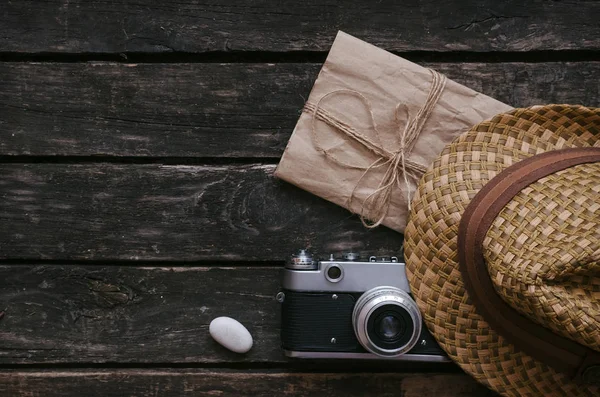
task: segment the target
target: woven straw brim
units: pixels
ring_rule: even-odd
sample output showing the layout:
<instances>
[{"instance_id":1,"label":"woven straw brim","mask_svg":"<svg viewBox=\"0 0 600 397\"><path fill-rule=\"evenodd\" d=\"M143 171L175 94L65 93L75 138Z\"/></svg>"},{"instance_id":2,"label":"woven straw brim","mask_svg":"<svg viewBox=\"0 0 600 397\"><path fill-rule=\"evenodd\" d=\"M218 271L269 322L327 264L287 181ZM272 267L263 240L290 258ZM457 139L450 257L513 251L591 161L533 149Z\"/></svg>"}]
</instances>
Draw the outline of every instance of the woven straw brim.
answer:
<instances>
[{"instance_id":1,"label":"woven straw brim","mask_svg":"<svg viewBox=\"0 0 600 397\"><path fill-rule=\"evenodd\" d=\"M457 260L457 232L462 213L475 194L492 178L510 165L539 153L562 148L600 146L600 109L563 105L551 105L514 110L477 125L447 146L420 181L418 190L413 198L411 213L405 233L405 259L411 290L420 308L427 326L445 351L465 371L490 388L502 394L511 396L540 395L599 396L599 388L582 386L518 350L495 332L476 311L464 288Z\"/></svg>"}]
</instances>

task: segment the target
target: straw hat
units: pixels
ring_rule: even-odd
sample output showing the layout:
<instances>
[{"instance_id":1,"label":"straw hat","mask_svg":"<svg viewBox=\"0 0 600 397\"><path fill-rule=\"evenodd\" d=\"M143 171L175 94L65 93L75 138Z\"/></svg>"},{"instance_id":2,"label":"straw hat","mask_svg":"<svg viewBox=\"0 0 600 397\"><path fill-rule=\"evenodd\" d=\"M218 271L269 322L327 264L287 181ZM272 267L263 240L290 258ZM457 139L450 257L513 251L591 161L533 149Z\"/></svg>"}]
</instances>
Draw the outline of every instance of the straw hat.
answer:
<instances>
[{"instance_id":1,"label":"straw hat","mask_svg":"<svg viewBox=\"0 0 600 397\"><path fill-rule=\"evenodd\" d=\"M465 371L485 385L503 395L517 396L536 395L600 396L600 318L600 108L564 105L548 105L512 110L477 125L448 145L422 178L413 200L409 222L405 231L405 261L412 292L427 326L445 351Z\"/></svg>"}]
</instances>

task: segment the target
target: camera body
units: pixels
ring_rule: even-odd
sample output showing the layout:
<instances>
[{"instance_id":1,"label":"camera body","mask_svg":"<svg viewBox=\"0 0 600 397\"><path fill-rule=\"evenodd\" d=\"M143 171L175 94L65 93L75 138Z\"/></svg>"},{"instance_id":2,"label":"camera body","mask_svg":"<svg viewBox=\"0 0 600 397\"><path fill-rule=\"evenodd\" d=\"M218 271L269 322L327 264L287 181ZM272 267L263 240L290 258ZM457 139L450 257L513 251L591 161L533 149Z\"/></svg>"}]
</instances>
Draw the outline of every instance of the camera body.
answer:
<instances>
[{"instance_id":1,"label":"camera body","mask_svg":"<svg viewBox=\"0 0 600 397\"><path fill-rule=\"evenodd\" d=\"M281 328L281 339L284 352L287 356L299 358L373 359L438 362L450 362L448 357L425 327L416 303L411 296L404 263L393 257L377 257L361 258L355 253L346 253L338 257L331 255L325 260L315 260L304 249L287 261L283 274L282 289L276 297L281 304L282 323Z\"/></svg>"}]
</instances>

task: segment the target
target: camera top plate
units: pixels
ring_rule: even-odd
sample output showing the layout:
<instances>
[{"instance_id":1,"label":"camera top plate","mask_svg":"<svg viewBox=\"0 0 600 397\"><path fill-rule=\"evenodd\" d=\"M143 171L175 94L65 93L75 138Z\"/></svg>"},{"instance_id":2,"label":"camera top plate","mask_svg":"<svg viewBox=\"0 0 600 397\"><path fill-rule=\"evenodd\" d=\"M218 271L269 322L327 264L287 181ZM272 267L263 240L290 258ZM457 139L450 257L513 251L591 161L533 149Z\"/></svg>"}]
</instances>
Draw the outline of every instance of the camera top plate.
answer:
<instances>
[{"instance_id":1,"label":"camera top plate","mask_svg":"<svg viewBox=\"0 0 600 397\"><path fill-rule=\"evenodd\" d=\"M283 289L302 291L347 292L363 292L372 288L384 285L396 287L405 291L410 292L405 270L405 264L399 261L396 256L384 256L380 257L370 256L365 258L353 253L345 253L339 256L331 255L325 260L316 260L303 249L299 254L292 256L292 261L286 264L283 277Z\"/></svg>"}]
</instances>

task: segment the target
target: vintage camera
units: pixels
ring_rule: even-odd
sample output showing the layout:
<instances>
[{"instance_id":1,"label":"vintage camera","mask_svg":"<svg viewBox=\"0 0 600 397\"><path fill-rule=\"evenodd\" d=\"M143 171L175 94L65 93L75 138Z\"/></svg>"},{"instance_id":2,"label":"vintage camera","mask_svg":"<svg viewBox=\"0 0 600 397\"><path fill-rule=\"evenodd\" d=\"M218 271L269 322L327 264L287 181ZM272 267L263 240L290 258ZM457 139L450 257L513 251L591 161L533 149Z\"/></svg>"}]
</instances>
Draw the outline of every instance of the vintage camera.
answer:
<instances>
[{"instance_id":1,"label":"vintage camera","mask_svg":"<svg viewBox=\"0 0 600 397\"><path fill-rule=\"evenodd\" d=\"M346 253L339 257L331 255L325 260L314 260L308 252L301 250L285 265L281 292L276 296L281 305L282 322L281 327L282 348L287 356L301 358L376 359L388 359L412 361L446 362L451 361L434 339L425 326L418 308L411 296L404 264L395 257L378 257L360 258L356 253Z\"/></svg>"}]
</instances>

